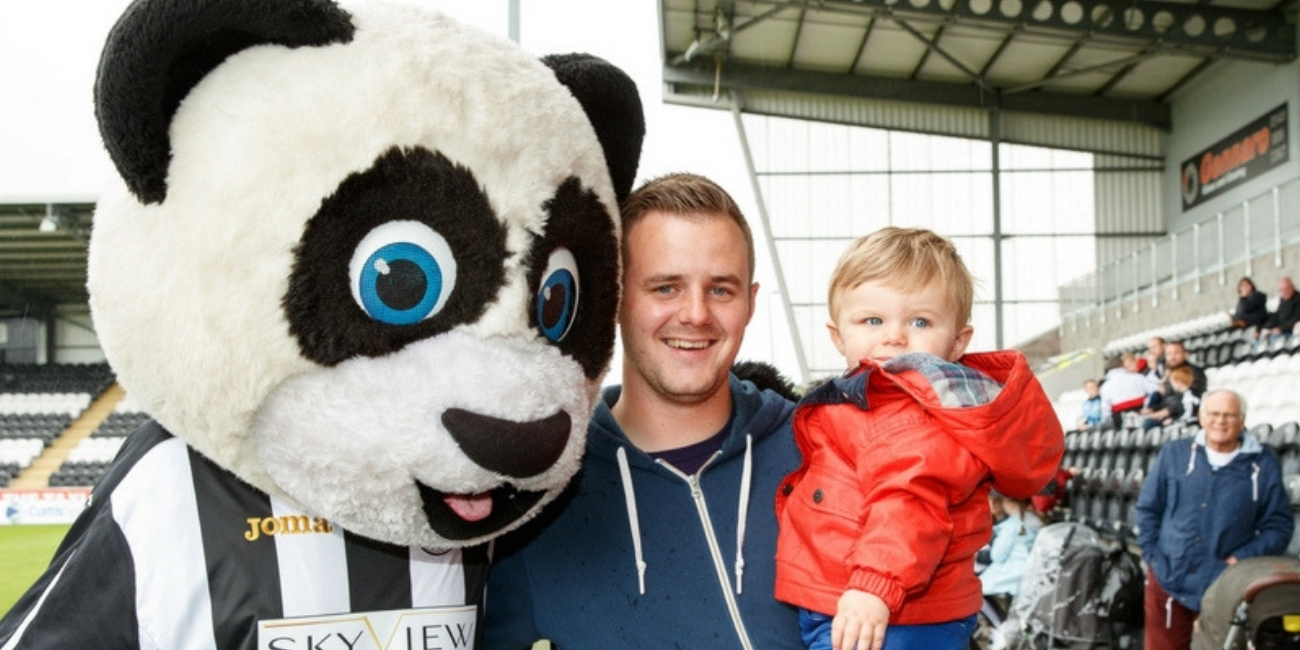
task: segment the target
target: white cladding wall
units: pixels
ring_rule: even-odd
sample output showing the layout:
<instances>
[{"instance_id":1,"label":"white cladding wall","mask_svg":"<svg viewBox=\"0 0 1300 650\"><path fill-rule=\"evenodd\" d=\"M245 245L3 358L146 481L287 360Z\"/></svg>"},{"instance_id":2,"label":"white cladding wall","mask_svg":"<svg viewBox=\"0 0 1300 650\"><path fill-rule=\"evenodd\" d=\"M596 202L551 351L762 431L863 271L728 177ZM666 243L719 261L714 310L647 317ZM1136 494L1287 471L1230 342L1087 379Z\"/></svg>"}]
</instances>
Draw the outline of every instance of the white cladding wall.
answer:
<instances>
[{"instance_id":1,"label":"white cladding wall","mask_svg":"<svg viewBox=\"0 0 1300 650\"><path fill-rule=\"evenodd\" d=\"M1295 134L1300 107L1300 61L1284 65L1269 65L1257 63L1221 62L1174 98L1172 107L1174 129L1170 139L1162 190L1170 231L1178 231L1238 206L1244 201L1300 175L1300 162ZM1289 157L1288 162L1183 213L1179 190L1179 179L1182 162L1283 103L1288 103Z\"/></svg>"}]
</instances>

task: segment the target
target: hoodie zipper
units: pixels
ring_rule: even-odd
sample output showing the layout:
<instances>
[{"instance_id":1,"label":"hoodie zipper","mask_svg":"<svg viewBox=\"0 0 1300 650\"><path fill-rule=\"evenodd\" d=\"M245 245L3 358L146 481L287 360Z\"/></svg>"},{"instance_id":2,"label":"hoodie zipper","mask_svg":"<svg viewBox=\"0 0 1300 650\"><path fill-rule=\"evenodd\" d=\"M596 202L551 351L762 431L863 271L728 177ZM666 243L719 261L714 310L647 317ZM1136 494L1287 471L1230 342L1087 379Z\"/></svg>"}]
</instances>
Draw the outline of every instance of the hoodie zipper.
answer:
<instances>
[{"instance_id":1,"label":"hoodie zipper","mask_svg":"<svg viewBox=\"0 0 1300 650\"><path fill-rule=\"evenodd\" d=\"M732 622L742 646L746 650L753 650L754 647L745 628L728 576L726 564L723 559L711 521L699 479L704 470L720 453L708 461L693 475L687 476L669 464L661 460L655 461L686 481L690 489L691 497L696 507L717 575Z\"/></svg>"}]
</instances>

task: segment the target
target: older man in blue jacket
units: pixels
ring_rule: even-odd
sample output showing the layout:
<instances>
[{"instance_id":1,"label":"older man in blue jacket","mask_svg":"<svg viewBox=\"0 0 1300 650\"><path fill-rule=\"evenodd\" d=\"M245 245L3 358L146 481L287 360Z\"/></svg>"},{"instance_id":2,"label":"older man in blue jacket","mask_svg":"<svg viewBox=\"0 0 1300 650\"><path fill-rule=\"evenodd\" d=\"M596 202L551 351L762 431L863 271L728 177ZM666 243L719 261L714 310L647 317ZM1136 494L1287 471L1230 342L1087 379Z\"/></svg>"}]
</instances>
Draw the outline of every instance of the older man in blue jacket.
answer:
<instances>
[{"instance_id":1,"label":"older man in blue jacket","mask_svg":"<svg viewBox=\"0 0 1300 650\"><path fill-rule=\"evenodd\" d=\"M1245 558L1281 554L1288 544L1295 526L1277 458L1244 428L1245 399L1231 390L1214 390L1205 396L1199 415L1202 430L1193 437L1173 441L1162 447L1154 470L1142 487L1137 506L1138 538L1148 569L1145 603L1144 650L1188 648L1203 594L1225 567Z\"/></svg>"}]
</instances>

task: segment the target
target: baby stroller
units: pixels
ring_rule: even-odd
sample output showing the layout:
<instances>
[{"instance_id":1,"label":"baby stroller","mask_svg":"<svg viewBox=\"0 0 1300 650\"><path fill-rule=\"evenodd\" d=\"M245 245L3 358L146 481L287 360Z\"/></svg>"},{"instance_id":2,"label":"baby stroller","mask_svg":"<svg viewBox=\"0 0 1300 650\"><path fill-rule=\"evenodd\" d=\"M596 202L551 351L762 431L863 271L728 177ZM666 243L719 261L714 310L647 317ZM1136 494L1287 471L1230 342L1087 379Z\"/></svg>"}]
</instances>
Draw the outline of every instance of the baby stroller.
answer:
<instances>
[{"instance_id":1,"label":"baby stroller","mask_svg":"<svg viewBox=\"0 0 1300 650\"><path fill-rule=\"evenodd\" d=\"M1202 600L1202 606L1192 644L1193 650L1227 650L1300 648L1300 559L1282 556L1271 556L1246 559L1226 568L1207 590Z\"/></svg>"},{"instance_id":2,"label":"baby stroller","mask_svg":"<svg viewBox=\"0 0 1300 650\"><path fill-rule=\"evenodd\" d=\"M1140 561L1120 544L1112 548L1103 542L1092 528L1080 523L1066 522L1047 526L1040 530L1027 564L1025 574L1005 620L994 637L1012 650L1047 650L1059 648L1086 650L1120 646L1119 637L1133 632L1140 623L1142 571Z\"/></svg>"}]
</instances>

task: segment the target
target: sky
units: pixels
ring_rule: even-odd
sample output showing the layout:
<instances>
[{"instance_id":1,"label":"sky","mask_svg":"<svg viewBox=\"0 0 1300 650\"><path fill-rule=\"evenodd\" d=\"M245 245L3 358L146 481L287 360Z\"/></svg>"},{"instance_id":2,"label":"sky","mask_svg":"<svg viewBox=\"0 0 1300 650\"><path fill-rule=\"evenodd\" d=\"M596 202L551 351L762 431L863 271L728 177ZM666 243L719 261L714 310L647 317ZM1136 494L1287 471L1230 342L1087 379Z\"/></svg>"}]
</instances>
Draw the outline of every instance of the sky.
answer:
<instances>
[{"instance_id":1,"label":"sky","mask_svg":"<svg viewBox=\"0 0 1300 650\"><path fill-rule=\"evenodd\" d=\"M96 65L106 34L128 0L8 0L0 27L0 202L93 201L115 173L102 147L94 121L91 93ZM730 111L664 105L662 97L658 4L653 0L520 0L520 47L537 55L580 51L600 56L621 68L636 81L646 111L647 131L637 182L669 172L688 171L709 176L731 192L760 236L757 206ZM741 351L741 358L773 361L793 377L798 370L787 343L773 275L765 247L759 243L756 277L761 286L758 310ZM440 10L457 19L503 36L508 34L508 0L399 0ZM618 381L617 355L609 380Z\"/></svg>"}]
</instances>

